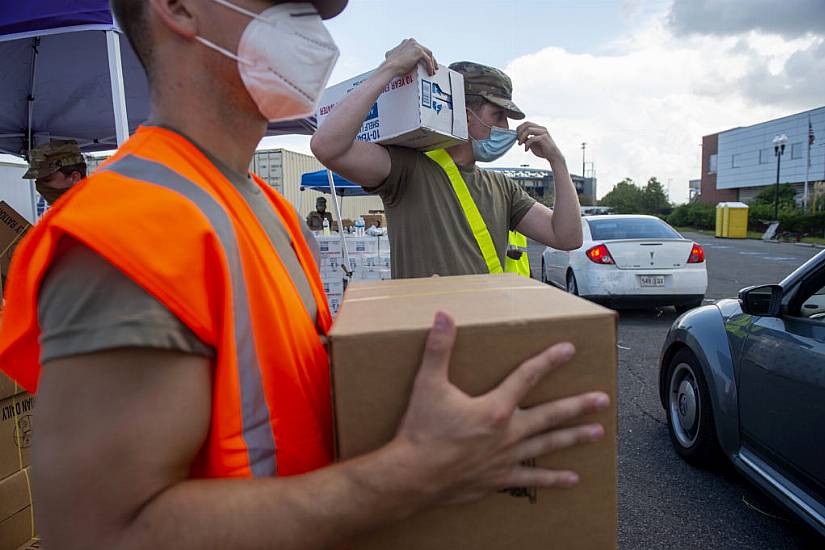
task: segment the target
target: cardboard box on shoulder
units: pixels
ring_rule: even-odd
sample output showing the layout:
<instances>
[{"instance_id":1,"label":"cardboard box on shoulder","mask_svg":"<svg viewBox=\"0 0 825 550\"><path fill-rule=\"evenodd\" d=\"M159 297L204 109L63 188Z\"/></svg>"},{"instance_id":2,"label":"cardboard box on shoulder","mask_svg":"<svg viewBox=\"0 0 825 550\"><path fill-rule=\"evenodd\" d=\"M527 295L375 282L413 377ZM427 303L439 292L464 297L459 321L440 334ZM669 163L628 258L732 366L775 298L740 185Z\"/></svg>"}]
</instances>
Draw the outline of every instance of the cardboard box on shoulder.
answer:
<instances>
[{"instance_id":1,"label":"cardboard box on shoulder","mask_svg":"<svg viewBox=\"0 0 825 550\"><path fill-rule=\"evenodd\" d=\"M0 480L0 548L15 548L36 536L32 506L29 468L26 468Z\"/></svg>"},{"instance_id":2,"label":"cardboard box on shoulder","mask_svg":"<svg viewBox=\"0 0 825 550\"><path fill-rule=\"evenodd\" d=\"M536 466L571 469L580 473L580 484L569 490L545 490L527 487L491 495L475 503L434 508L354 541L350 547L359 550L402 550L471 548L475 550L514 548L521 550L615 548L617 543L616 348L616 313L535 281L509 274L351 283L345 294L343 304L330 336L337 450L340 459L348 459L371 451L391 441L404 412L436 310L448 311L456 320L458 335L450 366L450 380L466 393L476 396L492 390L519 364L555 343L571 341L578 351L572 360L540 382L521 404L526 407L591 390L602 390L612 396L611 408L588 417L582 421L603 423L606 433L602 441L561 451L535 461Z\"/></svg>"},{"instance_id":3,"label":"cardboard box on shoulder","mask_svg":"<svg viewBox=\"0 0 825 550\"><path fill-rule=\"evenodd\" d=\"M31 394L23 392L0 401L0 480L11 475L29 465L29 454L32 436L32 416L34 400Z\"/></svg>"},{"instance_id":4,"label":"cardboard box on shoulder","mask_svg":"<svg viewBox=\"0 0 825 550\"><path fill-rule=\"evenodd\" d=\"M419 65L410 73L393 79L379 96L367 116L357 136L357 140L398 145L421 150L430 150L448 147L467 141L468 135L465 105L463 75L441 65L434 76L428 75L426 69ZM372 73L366 73L326 89L322 95L316 115L320 127L332 111L347 95L365 81Z\"/></svg>"},{"instance_id":5,"label":"cardboard box on shoulder","mask_svg":"<svg viewBox=\"0 0 825 550\"><path fill-rule=\"evenodd\" d=\"M0 278L2 282L2 288L5 289L7 275L13 254L22 237L31 225L28 220L12 208L9 204L4 201L0 201Z\"/></svg>"}]
</instances>

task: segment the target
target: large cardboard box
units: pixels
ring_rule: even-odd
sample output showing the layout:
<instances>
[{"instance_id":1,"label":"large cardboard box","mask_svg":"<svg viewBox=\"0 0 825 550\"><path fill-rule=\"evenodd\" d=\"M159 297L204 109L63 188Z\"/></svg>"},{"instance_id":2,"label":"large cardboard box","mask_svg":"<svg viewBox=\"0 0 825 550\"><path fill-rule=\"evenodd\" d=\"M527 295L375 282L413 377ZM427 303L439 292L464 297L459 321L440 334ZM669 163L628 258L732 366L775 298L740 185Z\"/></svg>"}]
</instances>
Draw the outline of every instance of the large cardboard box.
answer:
<instances>
[{"instance_id":1,"label":"large cardboard box","mask_svg":"<svg viewBox=\"0 0 825 550\"><path fill-rule=\"evenodd\" d=\"M32 416L34 399L29 393L19 393L0 402L0 480L15 473L29 465L29 453L32 437Z\"/></svg>"},{"instance_id":2,"label":"large cardboard box","mask_svg":"<svg viewBox=\"0 0 825 550\"><path fill-rule=\"evenodd\" d=\"M15 548L36 536L33 514L31 495L31 487L28 467L12 475L0 480L0 549L8 549Z\"/></svg>"},{"instance_id":3,"label":"large cardboard box","mask_svg":"<svg viewBox=\"0 0 825 550\"><path fill-rule=\"evenodd\" d=\"M0 401L2 401L9 397L23 392L25 390L13 380L0 371Z\"/></svg>"},{"instance_id":4,"label":"large cardboard box","mask_svg":"<svg viewBox=\"0 0 825 550\"><path fill-rule=\"evenodd\" d=\"M450 380L469 395L480 395L496 387L517 365L555 343L570 341L577 347L575 358L538 384L523 402L523 407L591 390L606 391L612 398L612 407L585 420L603 423L606 433L605 439L536 460L539 466L575 469L582 480L574 489L546 490L529 487L492 495L469 505L437 507L354 542L353 549L435 550L465 548L477 550L498 549L594 549L615 548L617 539L616 352L616 313L538 282L511 274L351 283L348 288L330 336L335 410L336 442L339 458L348 459L373 450L392 440L405 410L427 336L437 310L447 311L457 320L458 336L450 367Z\"/></svg>"},{"instance_id":5,"label":"large cardboard box","mask_svg":"<svg viewBox=\"0 0 825 550\"><path fill-rule=\"evenodd\" d=\"M0 274L2 281L2 288L5 288L6 279L12 256L22 237L30 226L28 220L16 211L8 204L4 201L0 201Z\"/></svg>"},{"instance_id":6,"label":"large cardboard box","mask_svg":"<svg viewBox=\"0 0 825 550\"><path fill-rule=\"evenodd\" d=\"M16 550L41 550L42 546L41 541L37 538L33 538L17 548Z\"/></svg>"},{"instance_id":7,"label":"large cardboard box","mask_svg":"<svg viewBox=\"0 0 825 550\"><path fill-rule=\"evenodd\" d=\"M432 77L420 64L415 70L390 82L379 96L366 118L356 139L366 141L404 146L420 150L431 150L451 146L467 141L468 133L465 107L463 75L442 66ZM371 73L367 73L328 88L322 96L316 115L320 127L339 102L368 78Z\"/></svg>"}]
</instances>

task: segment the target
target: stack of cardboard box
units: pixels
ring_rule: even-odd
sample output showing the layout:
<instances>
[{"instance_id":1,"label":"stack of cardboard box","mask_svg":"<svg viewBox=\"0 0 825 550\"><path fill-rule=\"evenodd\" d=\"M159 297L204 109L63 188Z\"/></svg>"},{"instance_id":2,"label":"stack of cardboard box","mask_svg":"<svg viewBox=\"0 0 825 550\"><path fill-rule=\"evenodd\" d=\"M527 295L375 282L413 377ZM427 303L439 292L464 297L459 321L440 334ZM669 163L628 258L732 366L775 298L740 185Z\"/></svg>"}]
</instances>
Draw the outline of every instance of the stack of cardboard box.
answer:
<instances>
[{"instance_id":1,"label":"stack of cardboard box","mask_svg":"<svg viewBox=\"0 0 825 550\"><path fill-rule=\"evenodd\" d=\"M0 548L17 548L36 536L32 503L29 464L29 451L31 443L33 397L0 372Z\"/></svg>"},{"instance_id":2,"label":"stack of cardboard box","mask_svg":"<svg viewBox=\"0 0 825 550\"><path fill-rule=\"evenodd\" d=\"M353 281L380 280L386 280L391 278L391 257L388 237L363 236L365 237L346 236L346 240ZM338 235L317 237L320 250L320 272L326 295L333 315L337 314L343 296L346 276L342 265L344 261L341 241Z\"/></svg>"}]
</instances>

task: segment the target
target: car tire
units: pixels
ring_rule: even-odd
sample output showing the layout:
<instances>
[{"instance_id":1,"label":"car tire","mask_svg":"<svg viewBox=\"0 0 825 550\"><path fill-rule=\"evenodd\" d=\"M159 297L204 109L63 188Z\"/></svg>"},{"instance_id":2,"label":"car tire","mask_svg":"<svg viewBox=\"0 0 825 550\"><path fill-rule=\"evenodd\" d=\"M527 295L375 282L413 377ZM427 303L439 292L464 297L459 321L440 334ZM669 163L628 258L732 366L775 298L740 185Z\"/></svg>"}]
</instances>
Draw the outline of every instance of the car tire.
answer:
<instances>
[{"instance_id":1,"label":"car tire","mask_svg":"<svg viewBox=\"0 0 825 550\"><path fill-rule=\"evenodd\" d=\"M548 284L548 280L546 274L546 268L545 261L544 257L542 257L541 264L541 275L540 279L542 283L547 284Z\"/></svg>"},{"instance_id":2,"label":"car tire","mask_svg":"<svg viewBox=\"0 0 825 550\"><path fill-rule=\"evenodd\" d=\"M566 279L566 289L568 293L578 296L579 294L577 282L575 275L572 271L568 271Z\"/></svg>"},{"instance_id":3,"label":"car tire","mask_svg":"<svg viewBox=\"0 0 825 550\"><path fill-rule=\"evenodd\" d=\"M667 404L666 411L668 428L672 444L677 454L690 464L702 467L709 467L717 464L722 455L717 436L708 387L699 363L693 352L686 348L676 353L669 363L667 378Z\"/></svg>"},{"instance_id":4,"label":"car tire","mask_svg":"<svg viewBox=\"0 0 825 550\"><path fill-rule=\"evenodd\" d=\"M701 306L703 302L703 298L696 301L687 304L677 305L674 306L676 311L680 315L690 310Z\"/></svg>"}]
</instances>

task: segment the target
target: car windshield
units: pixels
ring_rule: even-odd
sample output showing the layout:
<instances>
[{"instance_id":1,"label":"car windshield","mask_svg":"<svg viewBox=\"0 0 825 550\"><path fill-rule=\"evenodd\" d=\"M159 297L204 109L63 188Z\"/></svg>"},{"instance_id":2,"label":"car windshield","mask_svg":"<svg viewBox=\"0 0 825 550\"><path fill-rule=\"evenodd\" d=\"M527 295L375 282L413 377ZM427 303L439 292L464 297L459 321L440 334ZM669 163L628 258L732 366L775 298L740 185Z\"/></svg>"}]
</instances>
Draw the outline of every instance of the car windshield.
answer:
<instances>
[{"instance_id":1,"label":"car windshield","mask_svg":"<svg viewBox=\"0 0 825 550\"><path fill-rule=\"evenodd\" d=\"M600 241L626 239L680 239L681 237L678 233L665 223L657 219L639 218L615 218L600 220L587 220L591 231L592 239Z\"/></svg>"}]
</instances>

